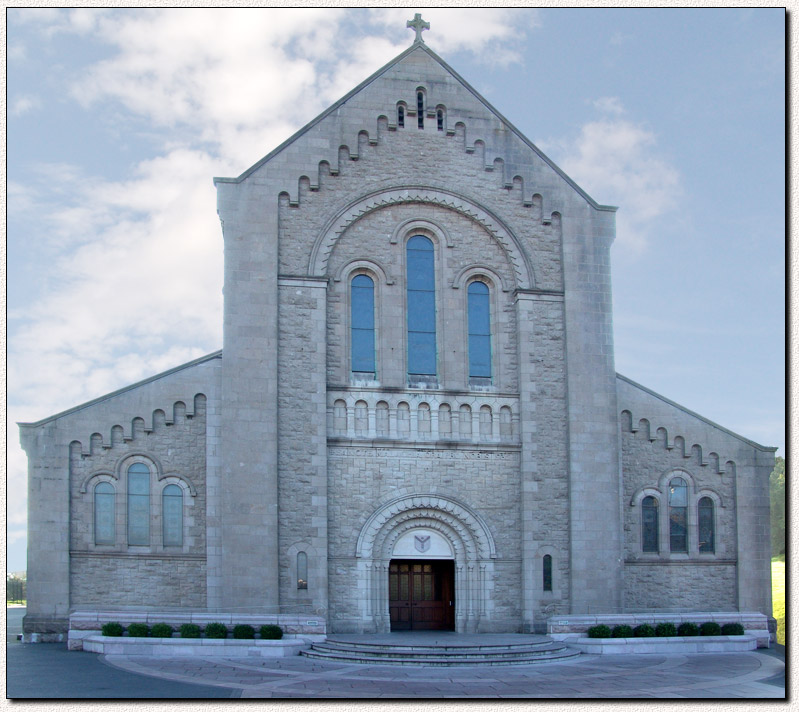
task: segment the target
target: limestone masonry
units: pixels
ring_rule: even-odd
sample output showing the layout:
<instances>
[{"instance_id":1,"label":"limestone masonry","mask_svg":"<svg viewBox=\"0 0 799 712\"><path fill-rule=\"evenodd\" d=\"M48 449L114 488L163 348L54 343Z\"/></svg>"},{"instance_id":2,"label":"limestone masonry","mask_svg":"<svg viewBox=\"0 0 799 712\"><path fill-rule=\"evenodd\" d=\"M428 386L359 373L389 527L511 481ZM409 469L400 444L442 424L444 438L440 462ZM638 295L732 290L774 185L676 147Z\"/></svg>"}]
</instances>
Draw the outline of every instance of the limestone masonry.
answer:
<instances>
[{"instance_id":1,"label":"limestone masonry","mask_svg":"<svg viewBox=\"0 0 799 712\"><path fill-rule=\"evenodd\" d=\"M420 40L424 25L412 24L418 36L413 45L238 178L215 178L225 247L223 350L37 423L19 425L29 464L29 521L27 639L52 639L66 632L70 614L103 610L293 617L329 633L441 629L463 632L541 632L549 616L707 611L771 613L768 480L775 448L758 446L614 372L609 250L615 234L615 208L595 203Z\"/></svg>"}]
</instances>

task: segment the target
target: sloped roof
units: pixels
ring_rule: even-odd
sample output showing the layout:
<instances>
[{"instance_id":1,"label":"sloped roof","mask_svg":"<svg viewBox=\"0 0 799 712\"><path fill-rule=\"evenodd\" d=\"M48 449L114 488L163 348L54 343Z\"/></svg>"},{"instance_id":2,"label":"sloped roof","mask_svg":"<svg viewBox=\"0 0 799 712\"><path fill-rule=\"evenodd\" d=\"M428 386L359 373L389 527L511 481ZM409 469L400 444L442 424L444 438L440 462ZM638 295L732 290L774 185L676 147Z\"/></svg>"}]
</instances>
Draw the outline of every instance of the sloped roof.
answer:
<instances>
[{"instance_id":1,"label":"sloped roof","mask_svg":"<svg viewBox=\"0 0 799 712\"><path fill-rule=\"evenodd\" d=\"M503 123L544 162L593 207L598 210L615 212L618 207L599 204L578 185L476 90L438 55L423 42L417 41L400 54L358 85L298 131L237 177L214 177L214 184L225 183L240 183L327 117L335 112L366 87L376 81L392 68L414 52L424 52L460 83L470 94Z\"/></svg>"}]
</instances>

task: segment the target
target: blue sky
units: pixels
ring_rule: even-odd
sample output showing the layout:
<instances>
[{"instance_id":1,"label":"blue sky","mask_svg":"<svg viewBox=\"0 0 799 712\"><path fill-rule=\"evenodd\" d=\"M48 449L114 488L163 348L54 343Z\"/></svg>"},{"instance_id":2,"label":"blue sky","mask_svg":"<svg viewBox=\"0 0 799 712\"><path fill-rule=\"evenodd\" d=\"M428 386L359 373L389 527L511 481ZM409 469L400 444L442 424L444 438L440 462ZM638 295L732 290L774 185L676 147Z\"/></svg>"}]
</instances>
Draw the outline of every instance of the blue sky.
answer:
<instances>
[{"instance_id":1,"label":"blue sky","mask_svg":"<svg viewBox=\"0 0 799 712\"><path fill-rule=\"evenodd\" d=\"M319 9L61 10L47 8L7 10L8 338L8 570L25 569L26 463L15 422L35 421L221 347L222 242L211 176L236 176L409 45L414 35L404 24L418 10L432 25L424 40L599 203L618 205L616 242L612 250L617 371L750 439L784 450L785 246L785 13L779 9Z\"/></svg>"}]
</instances>

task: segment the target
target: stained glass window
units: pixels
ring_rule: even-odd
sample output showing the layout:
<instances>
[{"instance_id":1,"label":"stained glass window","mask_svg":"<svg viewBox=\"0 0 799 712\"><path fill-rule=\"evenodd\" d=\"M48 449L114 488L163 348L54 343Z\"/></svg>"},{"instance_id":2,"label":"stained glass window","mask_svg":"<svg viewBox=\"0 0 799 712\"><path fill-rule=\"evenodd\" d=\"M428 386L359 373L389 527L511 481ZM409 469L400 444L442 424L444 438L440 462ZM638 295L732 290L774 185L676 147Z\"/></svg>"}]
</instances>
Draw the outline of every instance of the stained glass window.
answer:
<instances>
[{"instance_id":1,"label":"stained glass window","mask_svg":"<svg viewBox=\"0 0 799 712\"><path fill-rule=\"evenodd\" d=\"M128 506L128 544L148 546L150 542L150 470L144 463L135 463L128 468L128 490L127 494Z\"/></svg>"},{"instance_id":2,"label":"stained glass window","mask_svg":"<svg viewBox=\"0 0 799 712\"><path fill-rule=\"evenodd\" d=\"M658 500L652 496L648 496L643 499L641 504L642 524L642 548L643 552L659 552Z\"/></svg>"},{"instance_id":3,"label":"stained glass window","mask_svg":"<svg viewBox=\"0 0 799 712\"><path fill-rule=\"evenodd\" d=\"M299 552L297 555L297 589L301 589L304 590L308 588L307 554L304 552Z\"/></svg>"},{"instance_id":4,"label":"stained glass window","mask_svg":"<svg viewBox=\"0 0 799 712\"><path fill-rule=\"evenodd\" d=\"M351 368L354 373L362 373L374 375L375 369L375 330L374 307L374 284L372 278L362 274L354 277L351 283Z\"/></svg>"},{"instance_id":5,"label":"stained glass window","mask_svg":"<svg viewBox=\"0 0 799 712\"><path fill-rule=\"evenodd\" d=\"M552 556L548 554L543 556L543 591L552 591Z\"/></svg>"},{"instance_id":6,"label":"stained glass window","mask_svg":"<svg viewBox=\"0 0 799 712\"><path fill-rule=\"evenodd\" d=\"M670 481L669 490L670 548L671 552L687 552L687 498L688 494L686 482L681 478L676 478Z\"/></svg>"},{"instance_id":7,"label":"stained glass window","mask_svg":"<svg viewBox=\"0 0 799 712\"><path fill-rule=\"evenodd\" d=\"M102 545L115 544L115 491L113 485L107 482L99 482L94 489L95 521L95 544Z\"/></svg>"},{"instance_id":8,"label":"stained glass window","mask_svg":"<svg viewBox=\"0 0 799 712\"><path fill-rule=\"evenodd\" d=\"M435 295L434 256L433 244L428 238L421 236L414 236L407 242L407 320L408 342L408 372L412 375L436 375L436 318Z\"/></svg>"},{"instance_id":9,"label":"stained glass window","mask_svg":"<svg viewBox=\"0 0 799 712\"><path fill-rule=\"evenodd\" d=\"M182 546L183 542L183 492L180 486L173 484L165 486L162 495L163 537L163 542L164 546Z\"/></svg>"},{"instance_id":10,"label":"stained glass window","mask_svg":"<svg viewBox=\"0 0 799 712\"><path fill-rule=\"evenodd\" d=\"M714 505L713 500L709 497L704 497L699 500L698 507L698 521L699 551L702 553L714 553L715 549L714 534Z\"/></svg>"},{"instance_id":11,"label":"stained glass window","mask_svg":"<svg viewBox=\"0 0 799 712\"><path fill-rule=\"evenodd\" d=\"M490 303L488 286L482 282L472 282L468 288L468 329L469 351L469 375L472 377L491 378L491 347L490 324Z\"/></svg>"}]
</instances>

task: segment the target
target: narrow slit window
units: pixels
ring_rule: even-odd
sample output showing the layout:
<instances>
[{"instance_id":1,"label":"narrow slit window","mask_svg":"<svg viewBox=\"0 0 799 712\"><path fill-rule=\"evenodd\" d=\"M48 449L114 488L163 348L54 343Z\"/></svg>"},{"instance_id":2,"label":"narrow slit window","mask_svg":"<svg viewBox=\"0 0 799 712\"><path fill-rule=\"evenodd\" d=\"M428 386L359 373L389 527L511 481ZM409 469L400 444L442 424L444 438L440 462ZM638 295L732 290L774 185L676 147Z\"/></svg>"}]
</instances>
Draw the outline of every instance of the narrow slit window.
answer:
<instances>
[{"instance_id":1,"label":"narrow slit window","mask_svg":"<svg viewBox=\"0 0 799 712\"><path fill-rule=\"evenodd\" d=\"M359 374L368 378L374 378L375 372L375 329L374 306L374 281L366 275L361 274L354 277L351 282L351 367L353 374Z\"/></svg>"},{"instance_id":2,"label":"narrow slit window","mask_svg":"<svg viewBox=\"0 0 799 712\"><path fill-rule=\"evenodd\" d=\"M163 489L162 496L163 536L163 546L182 546L183 542L183 491L180 486L173 484L169 484Z\"/></svg>"},{"instance_id":3,"label":"narrow slit window","mask_svg":"<svg viewBox=\"0 0 799 712\"><path fill-rule=\"evenodd\" d=\"M548 554L543 556L543 591L552 592L552 556Z\"/></svg>"},{"instance_id":4,"label":"narrow slit window","mask_svg":"<svg viewBox=\"0 0 799 712\"><path fill-rule=\"evenodd\" d=\"M491 378L491 341L490 318L490 303L489 288L485 283L477 281L470 284L468 288L468 324L469 356L469 376L477 378Z\"/></svg>"},{"instance_id":5,"label":"narrow slit window","mask_svg":"<svg viewBox=\"0 0 799 712\"><path fill-rule=\"evenodd\" d=\"M307 590L308 586L308 578L307 555L304 551L297 554L297 590Z\"/></svg>"},{"instance_id":6,"label":"narrow slit window","mask_svg":"<svg viewBox=\"0 0 799 712\"><path fill-rule=\"evenodd\" d=\"M715 553L715 548L714 505L713 500L709 497L704 497L699 500L698 507L698 519L699 553Z\"/></svg>"},{"instance_id":7,"label":"narrow slit window","mask_svg":"<svg viewBox=\"0 0 799 712\"><path fill-rule=\"evenodd\" d=\"M669 511L670 533L670 552L688 552L687 541L687 483L681 478L676 478L670 481L669 490Z\"/></svg>"},{"instance_id":8,"label":"narrow slit window","mask_svg":"<svg viewBox=\"0 0 799 712\"><path fill-rule=\"evenodd\" d=\"M419 129L424 129L424 94L420 90L417 94L417 120Z\"/></svg>"},{"instance_id":9,"label":"narrow slit window","mask_svg":"<svg viewBox=\"0 0 799 712\"><path fill-rule=\"evenodd\" d=\"M656 553L659 551L658 512L658 502L655 497L649 496L643 499L641 505L642 527L642 551L649 553Z\"/></svg>"},{"instance_id":10,"label":"narrow slit window","mask_svg":"<svg viewBox=\"0 0 799 712\"><path fill-rule=\"evenodd\" d=\"M113 545L115 541L115 489L109 482L99 482L94 489L94 497L95 523L94 532L96 545Z\"/></svg>"},{"instance_id":11,"label":"narrow slit window","mask_svg":"<svg viewBox=\"0 0 799 712\"><path fill-rule=\"evenodd\" d=\"M408 346L408 375L436 375L436 317L435 296L434 251L432 242L426 237L418 235L410 238L407 244L407 324Z\"/></svg>"},{"instance_id":12,"label":"narrow slit window","mask_svg":"<svg viewBox=\"0 0 799 712\"><path fill-rule=\"evenodd\" d=\"M144 463L135 463L128 468L127 492L128 536L128 545L146 546L150 544L150 470Z\"/></svg>"},{"instance_id":13,"label":"narrow slit window","mask_svg":"<svg viewBox=\"0 0 799 712\"><path fill-rule=\"evenodd\" d=\"M399 128L404 128L405 124L405 110L404 106L399 105L397 112L397 123Z\"/></svg>"},{"instance_id":14,"label":"narrow slit window","mask_svg":"<svg viewBox=\"0 0 799 712\"><path fill-rule=\"evenodd\" d=\"M444 113L442 109L438 109L436 114L437 118L437 127L438 131L444 131Z\"/></svg>"}]
</instances>

